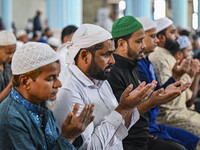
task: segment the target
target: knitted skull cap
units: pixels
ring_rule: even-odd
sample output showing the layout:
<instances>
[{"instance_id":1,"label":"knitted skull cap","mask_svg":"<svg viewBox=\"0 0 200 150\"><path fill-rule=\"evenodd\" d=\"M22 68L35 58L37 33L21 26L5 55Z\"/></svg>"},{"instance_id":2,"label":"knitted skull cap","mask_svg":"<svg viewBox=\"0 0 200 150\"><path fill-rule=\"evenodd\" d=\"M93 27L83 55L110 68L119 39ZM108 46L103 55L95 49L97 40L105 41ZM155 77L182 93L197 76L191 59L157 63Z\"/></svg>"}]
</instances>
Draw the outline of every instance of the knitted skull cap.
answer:
<instances>
[{"instance_id":1,"label":"knitted skull cap","mask_svg":"<svg viewBox=\"0 0 200 150\"><path fill-rule=\"evenodd\" d=\"M17 30L16 37L18 38L27 34L25 30L19 30L18 32Z\"/></svg>"},{"instance_id":2,"label":"knitted skull cap","mask_svg":"<svg viewBox=\"0 0 200 150\"><path fill-rule=\"evenodd\" d=\"M112 29L111 33L114 38L121 37L135 32L141 29L142 28L143 28L142 24L135 18L132 16L124 16L124 17L117 19L114 23L112 27Z\"/></svg>"},{"instance_id":3,"label":"knitted skull cap","mask_svg":"<svg viewBox=\"0 0 200 150\"><path fill-rule=\"evenodd\" d=\"M61 44L58 38L54 37L49 37L51 38L48 38L47 42L50 46L59 47L60 43Z\"/></svg>"},{"instance_id":4,"label":"knitted skull cap","mask_svg":"<svg viewBox=\"0 0 200 150\"><path fill-rule=\"evenodd\" d=\"M13 56L11 66L12 71L13 75L18 75L26 73L32 71L41 67L59 60L59 56L58 55L48 44L35 42L28 42L17 49Z\"/></svg>"},{"instance_id":5,"label":"knitted skull cap","mask_svg":"<svg viewBox=\"0 0 200 150\"><path fill-rule=\"evenodd\" d=\"M16 42L16 37L15 36L12 32L5 30L1 31L0 32L0 46L6 46L16 44L17 40Z\"/></svg>"},{"instance_id":6,"label":"knitted skull cap","mask_svg":"<svg viewBox=\"0 0 200 150\"><path fill-rule=\"evenodd\" d=\"M179 44L179 48L181 49L185 49L187 47L191 45L191 43L188 37L186 36L179 36L177 40L177 41Z\"/></svg>"},{"instance_id":7,"label":"knitted skull cap","mask_svg":"<svg viewBox=\"0 0 200 150\"><path fill-rule=\"evenodd\" d=\"M157 33L167 28L174 23L173 22L173 21L166 17L163 17L165 18L161 18L156 20L155 21L157 25Z\"/></svg>"},{"instance_id":8,"label":"knitted skull cap","mask_svg":"<svg viewBox=\"0 0 200 150\"><path fill-rule=\"evenodd\" d=\"M156 28L156 23L151 19L147 17L137 17L136 19L141 23L144 29L144 31L151 30L149 29Z\"/></svg>"}]
</instances>

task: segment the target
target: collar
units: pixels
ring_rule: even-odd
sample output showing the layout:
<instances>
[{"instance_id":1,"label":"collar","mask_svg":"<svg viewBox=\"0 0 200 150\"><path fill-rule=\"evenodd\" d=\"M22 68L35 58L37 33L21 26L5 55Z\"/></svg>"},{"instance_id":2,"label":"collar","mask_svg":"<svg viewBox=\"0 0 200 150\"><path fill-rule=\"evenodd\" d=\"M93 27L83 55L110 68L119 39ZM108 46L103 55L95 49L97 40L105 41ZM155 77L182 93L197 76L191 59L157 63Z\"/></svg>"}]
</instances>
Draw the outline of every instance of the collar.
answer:
<instances>
[{"instance_id":1,"label":"collar","mask_svg":"<svg viewBox=\"0 0 200 150\"><path fill-rule=\"evenodd\" d=\"M122 66L120 67L125 68L131 70L132 70L137 67L138 64L135 60L135 62L128 59L117 54L113 54L114 58L116 62L115 61L116 65Z\"/></svg>"},{"instance_id":2,"label":"collar","mask_svg":"<svg viewBox=\"0 0 200 150\"><path fill-rule=\"evenodd\" d=\"M70 72L75 76L77 80L78 80L85 86L89 87L92 86L90 87L100 88L104 82L103 80L96 80L95 78L93 83L75 64L70 64L69 67Z\"/></svg>"},{"instance_id":3,"label":"collar","mask_svg":"<svg viewBox=\"0 0 200 150\"><path fill-rule=\"evenodd\" d=\"M142 62L143 61L148 65L151 63L147 54L146 58L143 58L139 61Z\"/></svg>"},{"instance_id":4,"label":"collar","mask_svg":"<svg viewBox=\"0 0 200 150\"><path fill-rule=\"evenodd\" d=\"M19 103L23 106L29 111L39 114L41 114L43 109L45 109L43 108L47 109L45 105L45 102L42 103L41 106L34 104L29 101L22 96L18 91L13 88L12 89L10 94L12 98L13 98Z\"/></svg>"},{"instance_id":5,"label":"collar","mask_svg":"<svg viewBox=\"0 0 200 150\"><path fill-rule=\"evenodd\" d=\"M165 48L157 46L156 49L160 49L158 50L161 51L164 53L170 55L168 54L172 55L170 51Z\"/></svg>"}]
</instances>

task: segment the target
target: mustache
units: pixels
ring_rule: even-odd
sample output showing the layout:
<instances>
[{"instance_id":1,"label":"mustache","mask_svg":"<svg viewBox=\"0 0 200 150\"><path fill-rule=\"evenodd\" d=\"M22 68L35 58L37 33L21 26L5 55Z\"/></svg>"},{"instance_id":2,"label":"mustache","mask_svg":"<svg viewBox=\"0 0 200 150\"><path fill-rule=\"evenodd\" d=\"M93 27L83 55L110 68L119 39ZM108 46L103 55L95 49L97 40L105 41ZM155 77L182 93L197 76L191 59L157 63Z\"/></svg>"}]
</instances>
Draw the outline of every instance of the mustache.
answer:
<instances>
[{"instance_id":1,"label":"mustache","mask_svg":"<svg viewBox=\"0 0 200 150\"><path fill-rule=\"evenodd\" d=\"M139 53L140 54L145 52L145 51L144 47Z\"/></svg>"},{"instance_id":2,"label":"mustache","mask_svg":"<svg viewBox=\"0 0 200 150\"><path fill-rule=\"evenodd\" d=\"M109 69L113 67L113 65L109 65L103 70Z\"/></svg>"}]
</instances>

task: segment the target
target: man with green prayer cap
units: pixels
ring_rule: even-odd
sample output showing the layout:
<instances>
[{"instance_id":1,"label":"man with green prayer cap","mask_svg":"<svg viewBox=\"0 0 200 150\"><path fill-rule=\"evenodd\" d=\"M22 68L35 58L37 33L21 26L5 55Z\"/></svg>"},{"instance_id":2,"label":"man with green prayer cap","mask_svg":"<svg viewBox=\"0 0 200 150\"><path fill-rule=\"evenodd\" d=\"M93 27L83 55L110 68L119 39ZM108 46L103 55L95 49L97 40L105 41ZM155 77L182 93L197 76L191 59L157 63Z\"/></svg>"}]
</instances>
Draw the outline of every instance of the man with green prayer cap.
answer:
<instances>
[{"instance_id":1,"label":"man with green prayer cap","mask_svg":"<svg viewBox=\"0 0 200 150\"><path fill-rule=\"evenodd\" d=\"M136 88L140 83L140 78L137 69L137 61L141 59L144 54L143 52L146 45L145 45L144 41L145 33L142 24L136 19L132 16L126 16L116 20L112 27L112 35L114 39L116 51L113 55L115 59L115 63L112 68L108 77L108 80L117 99L119 101L122 93L126 86L133 83L133 88ZM187 84L178 87L176 86L181 84L180 82L176 82L169 88L164 89L160 89L150 94L146 97L144 102L137 106L137 108L140 114L140 118L134 126L130 129L127 137L123 141L123 146L125 150L161 150L159 149L168 150L186 150L183 146L176 142L168 140L161 139L156 137L149 137L149 129L148 124L149 120L147 112L150 109L155 107L160 104L165 103L180 95L182 90L185 90L188 86Z\"/></svg>"}]
</instances>

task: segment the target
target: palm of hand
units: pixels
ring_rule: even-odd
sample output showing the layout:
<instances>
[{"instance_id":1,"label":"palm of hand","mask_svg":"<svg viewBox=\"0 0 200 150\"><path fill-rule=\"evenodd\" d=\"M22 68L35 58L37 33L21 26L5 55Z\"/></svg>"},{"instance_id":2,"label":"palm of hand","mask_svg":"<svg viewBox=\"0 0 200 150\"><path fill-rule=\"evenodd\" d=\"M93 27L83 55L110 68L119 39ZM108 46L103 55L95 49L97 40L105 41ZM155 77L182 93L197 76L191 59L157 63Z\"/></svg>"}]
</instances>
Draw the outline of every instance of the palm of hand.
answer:
<instances>
[{"instance_id":1,"label":"palm of hand","mask_svg":"<svg viewBox=\"0 0 200 150\"><path fill-rule=\"evenodd\" d=\"M167 94L175 91L180 90L180 87L177 87L173 84L171 84L167 86L164 91L164 94Z\"/></svg>"},{"instance_id":2,"label":"palm of hand","mask_svg":"<svg viewBox=\"0 0 200 150\"><path fill-rule=\"evenodd\" d=\"M174 83L169 85L165 88L165 90L163 90L163 88L160 89L156 91L152 94L151 99L152 102L154 107L159 105L164 104L174 99L180 95L182 91L183 91L188 88L190 84L188 83L187 83L183 85L181 85L181 81L178 81Z\"/></svg>"},{"instance_id":3,"label":"palm of hand","mask_svg":"<svg viewBox=\"0 0 200 150\"><path fill-rule=\"evenodd\" d=\"M130 92L132 88L133 87L129 88L129 91L126 91L127 89L125 91L122 95L121 97L120 104L120 105L126 109L132 109L142 102L143 100L151 94L156 86L157 82L155 81L154 80L151 84L147 84L145 87L145 82L143 82L135 89L131 92Z\"/></svg>"},{"instance_id":4,"label":"palm of hand","mask_svg":"<svg viewBox=\"0 0 200 150\"><path fill-rule=\"evenodd\" d=\"M190 60L188 59L184 59L180 64L179 66L179 63L176 63L173 68L172 71L172 72L176 74L179 78L190 69Z\"/></svg>"},{"instance_id":5,"label":"palm of hand","mask_svg":"<svg viewBox=\"0 0 200 150\"><path fill-rule=\"evenodd\" d=\"M84 121L84 123L81 123L80 118L80 116L76 117L78 116L73 115L71 122L66 124L64 124L63 123L64 127L62 127L66 135L70 138L75 138L77 137L83 132L87 125Z\"/></svg>"},{"instance_id":6,"label":"palm of hand","mask_svg":"<svg viewBox=\"0 0 200 150\"><path fill-rule=\"evenodd\" d=\"M195 74L199 72L199 70L200 66L198 65L200 65L198 60L194 59L193 59L190 67L188 71L187 70L187 74L191 75L189 76L191 77L195 76Z\"/></svg>"},{"instance_id":7,"label":"palm of hand","mask_svg":"<svg viewBox=\"0 0 200 150\"><path fill-rule=\"evenodd\" d=\"M68 139L70 139L68 140L74 139L79 136L92 121L93 121L94 117L93 115L92 117L92 113L94 109L94 105L89 105L85 106L79 116L76 116L77 110L78 112L79 105L77 104L75 104L73 111L74 112L70 112L67 118L63 124L61 129L62 131L62 135Z\"/></svg>"}]
</instances>

